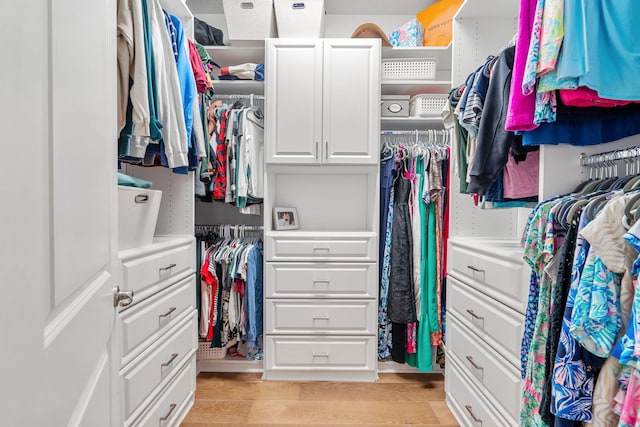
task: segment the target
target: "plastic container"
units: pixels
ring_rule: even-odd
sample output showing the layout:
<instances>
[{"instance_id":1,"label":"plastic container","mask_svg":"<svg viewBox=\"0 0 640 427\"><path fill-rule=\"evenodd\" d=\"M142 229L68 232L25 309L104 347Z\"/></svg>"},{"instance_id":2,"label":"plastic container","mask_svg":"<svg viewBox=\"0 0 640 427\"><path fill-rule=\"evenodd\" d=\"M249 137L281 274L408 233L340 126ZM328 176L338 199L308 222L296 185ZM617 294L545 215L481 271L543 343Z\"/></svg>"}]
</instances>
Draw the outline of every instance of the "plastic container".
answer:
<instances>
[{"instance_id":1,"label":"plastic container","mask_svg":"<svg viewBox=\"0 0 640 427\"><path fill-rule=\"evenodd\" d=\"M273 5L273 0L223 0L224 13L227 26L228 36L229 41L232 46L254 46L263 44L265 38L277 37L277 33L275 15Z\"/></svg>"},{"instance_id":2,"label":"plastic container","mask_svg":"<svg viewBox=\"0 0 640 427\"><path fill-rule=\"evenodd\" d=\"M274 0L275 13L279 37L285 38L289 37L294 38L322 38L324 34L325 7L324 0L305 0L301 1L291 0Z\"/></svg>"},{"instance_id":3,"label":"plastic container","mask_svg":"<svg viewBox=\"0 0 640 427\"><path fill-rule=\"evenodd\" d=\"M411 80L434 79L436 76L436 69L437 59L386 59L382 61L382 80Z\"/></svg>"},{"instance_id":4,"label":"plastic container","mask_svg":"<svg viewBox=\"0 0 640 427\"><path fill-rule=\"evenodd\" d=\"M157 222L161 199L162 195L162 191L123 186L118 186L118 246L119 250L123 250L148 245L152 243Z\"/></svg>"},{"instance_id":5,"label":"plastic container","mask_svg":"<svg viewBox=\"0 0 640 427\"><path fill-rule=\"evenodd\" d=\"M440 116L443 109L448 99L448 94L419 94L410 99L410 115L413 117L429 117Z\"/></svg>"}]
</instances>

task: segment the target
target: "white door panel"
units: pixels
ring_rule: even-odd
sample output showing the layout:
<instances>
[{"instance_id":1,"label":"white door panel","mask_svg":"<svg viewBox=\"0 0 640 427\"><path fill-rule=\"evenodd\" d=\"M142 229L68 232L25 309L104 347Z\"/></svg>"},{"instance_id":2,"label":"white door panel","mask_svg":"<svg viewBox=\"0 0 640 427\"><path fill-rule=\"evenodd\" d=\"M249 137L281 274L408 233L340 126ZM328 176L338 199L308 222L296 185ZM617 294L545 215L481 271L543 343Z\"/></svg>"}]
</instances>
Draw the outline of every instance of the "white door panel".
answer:
<instances>
[{"instance_id":1,"label":"white door panel","mask_svg":"<svg viewBox=\"0 0 640 427\"><path fill-rule=\"evenodd\" d=\"M39 1L9 2L3 11L10 17L0 31L4 39L8 40L6 58L12 58L11 67L0 67L1 112L0 119L7 162L1 170L3 205L1 220L8 230L3 236L1 275L5 290L0 308L4 353L0 364L5 392L0 393L2 398L3 426L112 426L119 417L115 405L112 337L115 319L113 292L118 275L116 252L116 130L115 77L116 9L114 0L97 3L78 0L55 2Z\"/></svg>"}]
</instances>

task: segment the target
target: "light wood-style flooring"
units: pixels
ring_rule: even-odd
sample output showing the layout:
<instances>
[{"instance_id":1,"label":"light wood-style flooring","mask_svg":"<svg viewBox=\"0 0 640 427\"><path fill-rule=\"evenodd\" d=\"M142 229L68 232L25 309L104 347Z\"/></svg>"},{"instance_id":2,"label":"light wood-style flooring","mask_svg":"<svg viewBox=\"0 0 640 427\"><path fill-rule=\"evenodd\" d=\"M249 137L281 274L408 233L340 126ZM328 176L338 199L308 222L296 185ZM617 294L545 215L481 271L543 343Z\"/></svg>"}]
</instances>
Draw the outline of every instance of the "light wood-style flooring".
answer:
<instances>
[{"instance_id":1,"label":"light wood-style flooring","mask_svg":"<svg viewBox=\"0 0 640 427\"><path fill-rule=\"evenodd\" d=\"M376 383L298 382L261 381L260 374L236 373L202 373L197 377L196 402L180 427L245 426L276 426L280 425L313 426L355 425L362 426L392 426L410 425L416 427L452 427L458 425L445 403L444 378L439 374L380 374L380 380Z\"/></svg>"}]
</instances>

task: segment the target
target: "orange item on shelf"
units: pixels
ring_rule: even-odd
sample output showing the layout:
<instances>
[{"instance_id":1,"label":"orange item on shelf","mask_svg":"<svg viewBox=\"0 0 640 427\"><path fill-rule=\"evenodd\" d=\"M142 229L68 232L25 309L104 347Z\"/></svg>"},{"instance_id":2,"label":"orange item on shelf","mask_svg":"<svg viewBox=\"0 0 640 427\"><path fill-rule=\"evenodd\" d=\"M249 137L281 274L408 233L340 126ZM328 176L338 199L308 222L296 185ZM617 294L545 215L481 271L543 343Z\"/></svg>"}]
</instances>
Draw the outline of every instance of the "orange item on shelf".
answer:
<instances>
[{"instance_id":1,"label":"orange item on shelf","mask_svg":"<svg viewBox=\"0 0 640 427\"><path fill-rule=\"evenodd\" d=\"M424 46L447 46L451 42L452 36L452 20L454 15L462 4L464 0L441 0L426 8L417 14L417 19L421 22L424 27Z\"/></svg>"}]
</instances>

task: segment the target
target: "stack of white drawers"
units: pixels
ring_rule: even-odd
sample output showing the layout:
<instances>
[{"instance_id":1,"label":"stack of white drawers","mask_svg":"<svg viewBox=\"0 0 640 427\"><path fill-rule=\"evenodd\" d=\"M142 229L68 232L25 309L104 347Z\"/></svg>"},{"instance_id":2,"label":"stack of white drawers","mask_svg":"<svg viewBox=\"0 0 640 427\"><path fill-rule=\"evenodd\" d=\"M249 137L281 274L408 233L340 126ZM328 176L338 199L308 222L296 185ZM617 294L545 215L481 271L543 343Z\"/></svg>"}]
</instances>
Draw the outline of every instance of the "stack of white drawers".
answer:
<instances>
[{"instance_id":1,"label":"stack of white drawers","mask_svg":"<svg viewBox=\"0 0 640 427\"><path fill-rule=\"evenodd\" d=\"M160 427L177 426L193 404L196 372L195 357L197 342L197 314L195 308L195 244L193 238L178 238L157 239L153 245L119 252L119 257L122 264L121 291L134 291L133 302L119 311L116 329L120 344L119 365L121 406L123 410L122 426L147 426Z\"/></svg>"},{"instance_id":2,"label":"stack of white drawers","mask_svg":"<svg viewBox=\"0 0 640 427\"><path fill-rule=\"evenodd\" d=\"M321 237L317 235L298 233L287 236L279 235L267 235L266 244L265 297L265 379L294 380L372 381L377 379L377 359L376 355L377 331L377 248L375 235L354 237L334 235Z\"/></svg>"},{"instance_id":3,"label":"stack of white drawers","mask_svg":"<svg viewBox=\"0 0 640 427\"><path fill-rule=\"evenodd\" d=\"M518 426L521 394L520 359L520 348L527 302L530 270L523 260L523 249L518 242L464 238L451 238L449 242L449 270L447 282L447 330L446 339L447 359L445 375L445 387L448 405L460 423L465 426Z\"/></svg>"}]
</instances>

